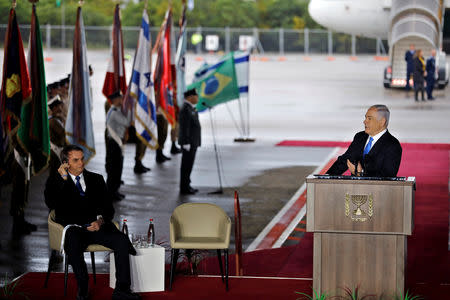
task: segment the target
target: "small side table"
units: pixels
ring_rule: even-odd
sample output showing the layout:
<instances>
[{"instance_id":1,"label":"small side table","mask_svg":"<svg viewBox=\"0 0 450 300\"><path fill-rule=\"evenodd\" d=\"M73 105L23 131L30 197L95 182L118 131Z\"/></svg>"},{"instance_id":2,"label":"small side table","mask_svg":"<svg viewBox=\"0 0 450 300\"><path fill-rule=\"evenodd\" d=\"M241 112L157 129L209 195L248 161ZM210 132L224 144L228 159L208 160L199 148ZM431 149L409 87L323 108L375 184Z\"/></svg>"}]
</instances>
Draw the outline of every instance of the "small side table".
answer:
<instances>
[{"instance_id":1,"label":"small side table","mask_svg":"<svg viewBox=\"0 0 450 300\"><path fill-rule=\"evenodd\" d=\"M164 270L165 254L165 249L158 245L154 245L153 247L136 249L137 254L136 256L130 255L131 290L134 292L149 292L164 291L165 269ZM115 276L115 267L114 254L110 253L110 287L115 288L116 279Z\"/></svg>"}]
</instances>

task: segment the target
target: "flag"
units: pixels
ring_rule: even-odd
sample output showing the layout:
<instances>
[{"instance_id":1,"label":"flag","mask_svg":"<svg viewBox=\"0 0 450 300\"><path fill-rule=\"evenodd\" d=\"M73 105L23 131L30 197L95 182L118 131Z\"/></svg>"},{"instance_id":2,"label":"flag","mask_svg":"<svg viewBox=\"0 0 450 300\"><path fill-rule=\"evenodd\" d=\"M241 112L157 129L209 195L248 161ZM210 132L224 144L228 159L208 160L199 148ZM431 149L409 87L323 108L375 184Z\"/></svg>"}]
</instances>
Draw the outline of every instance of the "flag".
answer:
<instances>
[{"instance_id":1,"label":"flag","mask_svg":"<svg viewBox=\"0 0 450 300\"><path fill-rule=\"evenodd\" d=\"M47 96L42 43L39 22L37 17L35 4L33 4L32 10L30 36L28 58L28 65L32 90L32 94L31 101L23 101L21 112L21 124L17 134L18 146L22 149L24 153L29 154L31 157L34 174L39 174L47 167L50 155L50 146L49 127L47 109Z\"/></svg>"},{"instance_id":2,"label":"flag","mask_svg":"<svg viewBox=\"0 0 450 300\"><path fill-rule=\"evenodd\" d=\"M249 89L249 58L250 54L247 52L236 51L234 54L234 60L237 82L239 89L240 97L244 97L248 95ZM196 82L205 78L211 74L221 65L223 61L227 56L223 56L215 65L210 65L205 63L195 72L193 82Z\"/></svg>"},{"instance_id":3,"label":"flag","mask_svg":"<svg viewBox=\"0 0 450 300\"><path fill-rule=\"evenodd\" d=\"M5 158L5 151L6 135L5 131L3 129L3 122L2 113L0 113L0 158L1 156L0 163L0 177L4 174L6 170L4 158Z\"/></svg>"},{"instance_id":4,"label":"flag","mask_svg":"<svg viewBox=\"0 0 450 300\"><path fill-rule=\"evenodd\" d=\"M187 37L186 30L187 21L186 20L186 5L184 0L183 3L183 7L182 14L180 20L180 32L179 36L175 61L176 71L177 102L179 108L181 107L184 101L184 92L186 91L185 74L185 65L186 41Z\"/></svg>"},{"instance_id":5,"label":"flag","mask_svg":"<svg viewBox=\"0 0 450 300\"><path fill-rule=\"evenodd\" d=\"M202 111L210 107L232 100L239 98L239 91L235 69L234 55L233 51L223 57L220 62L208 68L209 70L202 78L188 86L187 90L194 88L196 89L199 96L199 100L196 106L198 111Z\"/></svg>"},{"instance_id":6,"label":"flag","mask_svg":"<svg viewBox=\"0 0 450 300\"><path fill-rule=\"evenodd\" d=\"M127 89L125 72L123 39L122 35L119 4L116 4L111 38L112 42L111 47L111 58L109 62L106 74L102 91L105 96L106 97L120 90L123 96L125 94Z\"/></svg>"},{"instance_id":7,"label":"flag","mask_svg":"<svg viewBox=\"0 0 450 300\"><path fill-rule=\"evenodd\" d=\"M66 131L66 137L69 143L80 146L83 150L86 163L95 155L95 148L92 119L90 109L92 100L90 90L89 73L86 52L86 47L85 32L81 7L78 7L74 36L73 47L73 63L69 91L69 106L65 129Z\"/></svg>"},{"instance_id":8,"label":"flag","mask_svg":"<svg viewBox=\"0 0 450 300\"><path fill-rule=\"evenodd\" d=\"M172 18L172 12L170 8L166 13L165 20L163 24L163 29L160 42L154 76L154 83L155 97L158 110L162 112L169 123L173 126L175 126L176 120L176 109L174 103L174 95L173 70L171 62L172 56L171 38Z\"/></svg>"},{"instance_id":9,"label":"flag","mask_svg":"<svg viewBox=\"0 0 450 300\"><path fill-rule=\"evenodd\" d=\"M151 61L151 40L149 20L146 9L144 9L139 35L139 39L133 65L133 69L127 93L126 101L129 103L130 97L135 104L134 115L136 132L137 136L144 144L153 149L158 147L157 137L156 108L152 100Z\"/></svg>"},{"instance_id":10,"label":"flag","mask_svg":"<svg viewBox=\"0 0 450 300\"><path fill-rule=\"evenodd\" d=\"M1 154L0 173L5 172L5 164L10 158L15 146L15 136L20 126L20 118L22 102L26 101L30 101L31 93L31 85L26 63L21 36L17 21L15 9L11 8L10 10L8 26L5 39L4 52L3 74L0 101L0 108L2 124L1 148L0 151Z\"/></svg>"}]
</instances>

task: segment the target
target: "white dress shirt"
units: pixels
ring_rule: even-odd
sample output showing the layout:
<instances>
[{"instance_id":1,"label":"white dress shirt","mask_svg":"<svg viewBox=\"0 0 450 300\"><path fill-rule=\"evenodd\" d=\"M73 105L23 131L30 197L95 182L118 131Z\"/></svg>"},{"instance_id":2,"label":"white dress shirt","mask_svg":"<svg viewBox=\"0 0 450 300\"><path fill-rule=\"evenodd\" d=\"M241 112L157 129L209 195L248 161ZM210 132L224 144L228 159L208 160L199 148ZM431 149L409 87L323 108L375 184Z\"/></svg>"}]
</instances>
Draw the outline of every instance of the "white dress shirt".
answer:
<instances>
[{"instance_id":1,"label":"white dress shirt","mask_svg":"<svg viewBox=\"0 0 450 300\"><path fill-rule=\"evenodd\" d=\"M384 129L384 130L380 132L374 136L372 136L373 139L371 149L373 148L375 144L387 130L388 129ZM365 147L368 143L370 139L371 136L369 134L369 137L368 137L364 147L365 149Z\"/></svg>"},{"instance_id":2,"label":"white dress shirt","mask_svg":"<svg viewBox=\"0 0 450 300\"><path fill-rule=\"evenodd\" d=\"M83 174L82 172L79 176L80 178L80 184L83 191L84 193L86 190L86 186ZM77 181L76 179L76 175L74 175L69 172L68 173L72 179L76 186Z\"/></svg>"}]
</instances>

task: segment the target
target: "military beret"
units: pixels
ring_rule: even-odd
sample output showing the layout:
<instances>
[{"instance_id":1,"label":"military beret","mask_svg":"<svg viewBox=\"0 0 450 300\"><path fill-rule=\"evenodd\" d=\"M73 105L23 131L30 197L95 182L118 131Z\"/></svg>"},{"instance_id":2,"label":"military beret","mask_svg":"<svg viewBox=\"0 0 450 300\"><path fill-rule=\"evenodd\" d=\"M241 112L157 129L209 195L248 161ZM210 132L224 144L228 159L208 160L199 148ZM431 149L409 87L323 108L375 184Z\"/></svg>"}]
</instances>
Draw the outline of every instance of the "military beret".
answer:
<instances>
[{"instance_id":1,"label":"military beret","mask_svg":"<svg viewBox=\"0 0 450 300\"><path fill-rule=\"evenodd\" d=\"M113 93L107 96L109 97L106 97L110 100L112 100L119 97L122 97L122 95L120 91L117 91Z\"/></svg>"},{"instance_id":2,"label":"military beret","mask_svg":"<svg viewBox=\"0 0 450 300\"><path fill-rule=\"evenodd\" d=\"M186 98L190 96L196 96L198 95L195 88L188 90L185 92L184 93L184 97Z\"/></svg>"}]
</instances>

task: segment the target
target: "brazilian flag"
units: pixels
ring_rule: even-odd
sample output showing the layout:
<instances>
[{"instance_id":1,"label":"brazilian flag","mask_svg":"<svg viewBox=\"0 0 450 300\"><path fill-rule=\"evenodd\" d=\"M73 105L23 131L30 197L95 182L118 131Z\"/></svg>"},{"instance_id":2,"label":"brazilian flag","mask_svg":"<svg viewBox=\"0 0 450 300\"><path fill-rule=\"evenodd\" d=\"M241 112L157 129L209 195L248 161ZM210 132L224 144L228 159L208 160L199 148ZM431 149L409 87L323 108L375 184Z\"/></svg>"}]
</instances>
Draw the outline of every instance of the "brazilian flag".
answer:
<instances>
[{"instance_id":1,"label":"brazilian flag","mask_svg":"<svg viewBox=\"0 0 450 300\"><path fill-rule=\"evenodd\" d=\"M234 100L239 98L239 91L235 69L234 55L233 51L223 57L217 64L210 66L202 66L202 69L207 72L202 79L193 83L187 87L187 90L195 88L199 96L199 100L196 109L199 111L207 110L206 109L228 101Z\"/></svg>"}]
</instances>

